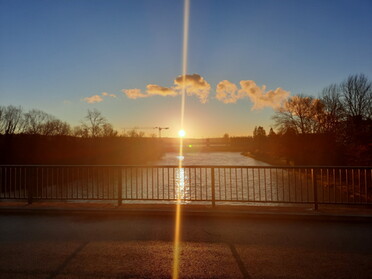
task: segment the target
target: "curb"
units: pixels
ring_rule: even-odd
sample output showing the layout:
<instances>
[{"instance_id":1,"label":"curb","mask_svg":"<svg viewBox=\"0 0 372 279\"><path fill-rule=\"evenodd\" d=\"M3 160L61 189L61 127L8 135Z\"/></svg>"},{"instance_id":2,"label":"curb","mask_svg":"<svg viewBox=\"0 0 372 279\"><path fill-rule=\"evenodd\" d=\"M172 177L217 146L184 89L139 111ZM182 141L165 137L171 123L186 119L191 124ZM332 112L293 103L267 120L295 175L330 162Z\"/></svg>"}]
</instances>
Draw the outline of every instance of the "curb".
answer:
<instances>
[{"instance_id":1,"label":"curb","mask_svg":"<svg viewBox=\"0 0 372 279\"><path fill-rule=\"evenodd\" d=\"M182 215L186 217L210 217L214 218L218 217L227 218L250 218L285 219L291 219L335 221L349 221L372 222L372 214L354 214L336 213L317 211L290 211L237 210L227 210L215 208L205 209L182 208ZM162 209L156 208L77 208L51 207L36 207L32 208L20 207L0 207L0 215L5 214L30 214L34 215L47 214L58 215L91 214L104 215L139 216L143 215L150 216L175 216L175 208L166 208Z\"/></svg>"}]
</instances>

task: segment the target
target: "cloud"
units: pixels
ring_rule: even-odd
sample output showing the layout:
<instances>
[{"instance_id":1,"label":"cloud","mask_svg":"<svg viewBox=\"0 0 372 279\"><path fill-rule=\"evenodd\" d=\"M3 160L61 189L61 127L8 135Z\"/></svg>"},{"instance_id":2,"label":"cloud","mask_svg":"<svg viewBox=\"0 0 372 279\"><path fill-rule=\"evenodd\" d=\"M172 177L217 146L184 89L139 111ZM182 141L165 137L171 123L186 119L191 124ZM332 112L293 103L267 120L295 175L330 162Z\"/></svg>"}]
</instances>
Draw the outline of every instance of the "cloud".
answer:
<instances>
[{"instance_id":1,"label":"cloud","mask_svg":"<svg viewBox=\"0 0 372 279\"><path fill-rule=\"evenodd\" d=\"M121 91L125 94L126 94L128 98L132 99L143 98L148 97L148 95L142 93L140 89L122 89Z\"/></svg>"},{"instance_id":2,"label":"cloud","mask_svg":"<svg viewBox=\"0 0 372 279\"><path fill-rule=\"evenodd\" d=\"M266 92L266 86L259 87L253 80L244 80L240 81L241 88L238 92L236 85L227 80L223 80L217 85L216 92L216 98L220 101L224 103L236 103L237 100L245 97L249 97L253 104L252 110L261 109L265 107L269 107L276 108L280 107L282 103L290 94L289 92L284 90L280 88Z\"/></svg>"},{"instance_id":3,"label":"cloud","mask_svg":"<svg viewBox=\"0 0 372 279\"><path fill-rule=\"evenodd\" d=\"M177 77L174 82L175 86L174 89L178 90L181 92L184 87L185 87L186 93L189 95L195 95L199 98L201 103L206 103L211 87L209 83L202 77L198 74L195 74L191 75L186 75Z\"/></svg>"},{"instance_id":4,"label":"cloud","mask_svg":"<svg viewBox=\"0 0 372 279\"><path fill-rule=\"evenodd\" d=\"M265 85L261 87L257 86L255 82L251 80L241 80L240 83L241 88L239 91L240 94L245 94L249 97L253 104L252 110L259 109L266 107L276 108L280 107L282 103L290 94L289 92L279 88L265 92L266 88Z\"/></svg>"},{"instance_id":5,"label":"cloud","mask_svg":"<svg viewBox=\"0 0 372 279\"><path fill-rule=\"evenodd\" d=\"M199 98L201 103L206 103L211 87L207 81L206 82L204 78L197 74L189 75L181 76L177 77L174 81L175 86L171 87L164 87L159 85L153 84L148 84L146 87L146 94L142 93L139 89L123 89L122 92L126 94L128 98L132 99L143 98L149 97L157 95L162 96L176 96L181 94L184 87L188 95L194 95Z\"/></svg>"},{"instance_id":6,"label":"cloud","mask_svg":"<svg viewBox=\"0 0 372 279\"><path fill-rule=\"evenodd\" d=\"M163 87L158 85L152 84L146 85L148 96L156 95L165 96L174 96L178 95L178 91L177 93L173 88Z\"/></svg>"},{"instance_id":7,"label":"cloud","mask_svg":"<svg viewBox=\"0 0 372 279\"><path fill-rule=\"evenodd\" d=\"M83 100L88 103L98 103L103 101L102 97L98 95L94 95L94 96L84 98Z\"/></svg>"},{"instance_id":8,"label":"cloud","mask_svg":"<svg viewBox=\"0 0 372 279\"><path fill-rule=\"evenodd\" d=\"M98 103L103 101L103 98L99 95L92 95L94 96L84 98L83 100L88 103ZM114 94L110 94L106 92L102 92L101 95L105 97L111 97L116 98L116 95Z\"/></svg>"},{"instance_id":9,"label":"cloud","mask_svg":"<svg viewBox=\"0 0 372 279\"><path fill-rule=\"evenodd\" d=\"M102 96L106 96L115 98L118 97L114 94L110 94L106 92L102 92Z\"/></svg>"},{"instance_id":10,"label":"cloud","mask_svg":"<svg viewBox=\"0 0 372 279\"><path fill-rule=\"evenodd\" d=\"M216 98L220 101L226 104L229 103L236 103L237 100L243 98L244 94L239 93L241 92L236 93L238 89L237 90L237 86L233 83L227 80L223 80L217 85L216 92Z\"/></svg>"},{"instance_id":11,"label":"cloud","mask_svg":"<svg viewBox=\"0 0 372 279\"><path fill-rule=\"evenodd\" d=\"M252 101L253 105L252 110L259 109L266 107L279 108L282 103L291 93L280 88L266 92L266 86L258 87L254 81L250 80L243 80L239 82L241 87L240 91L235 84L227 80L224 80L219 82L216 88L216 99L226 104L231 103L235 103L240 99L247 97ZM156 95L161 96L176 96L181 94L183 89L185 89L186 94L191 96L193 95L198 97L201 103L206 103L211 89L210 84L202 77L198 74L179 76L174 80L174 87L165 87L154 84L148 84L146 87L146 93L142 93L140 89L123 89L122 92L126 94L128 98L132 99L152 97ZM102 96L108 96L106 92L102 92Z\"/></svg>"}]
</instances>

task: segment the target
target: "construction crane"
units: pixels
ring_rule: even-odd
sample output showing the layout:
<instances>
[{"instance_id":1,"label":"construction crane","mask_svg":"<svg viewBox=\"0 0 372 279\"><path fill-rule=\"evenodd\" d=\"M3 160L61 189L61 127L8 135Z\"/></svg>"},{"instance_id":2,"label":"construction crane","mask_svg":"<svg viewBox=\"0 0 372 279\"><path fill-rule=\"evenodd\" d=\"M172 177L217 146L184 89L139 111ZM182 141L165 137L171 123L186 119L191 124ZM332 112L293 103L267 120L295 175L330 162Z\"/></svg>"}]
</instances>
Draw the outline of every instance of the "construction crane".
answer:
<instances>
[{"instance_id":1,"label":"construction crane","mask_svg":"<svg viewBox=\"0 0 372 279\"><path fill-rule=\"evenodd\" d=\"M169 129L169 127L154 127L154 129L158 129L159 134L159 138L161 138L161 131L164 130Z\"/></svg>"}]
</instances>

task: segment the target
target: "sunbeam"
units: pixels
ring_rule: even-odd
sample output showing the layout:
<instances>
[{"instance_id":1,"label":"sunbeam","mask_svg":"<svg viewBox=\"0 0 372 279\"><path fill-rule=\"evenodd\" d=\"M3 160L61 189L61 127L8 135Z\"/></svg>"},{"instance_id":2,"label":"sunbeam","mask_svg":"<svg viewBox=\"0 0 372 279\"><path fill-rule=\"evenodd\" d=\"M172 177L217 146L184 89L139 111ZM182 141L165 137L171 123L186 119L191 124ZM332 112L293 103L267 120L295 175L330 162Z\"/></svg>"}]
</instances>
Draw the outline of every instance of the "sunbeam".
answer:
<instances>
[{"instance_id":1,"label":"sunbeam","mask_svg":"<svg viewBox=\"0 0 372 279\"><path fill-rule=\"evenodd\" d=\"M181 203L183 196L181 193L181 187L184 187L185 183L185 178L183 174L182 162L183 154L183 140L185 133L183 129L184 125L185 103L186 89L186 85L185 81L187 72L187 65L188 43L189 12L190 8L190 4L189 0L184 0L184 12L183 35L183 42L182 65L182 76L183 80L181 104L181 111L180 126L179 139L180 143L179 148L178 173L179 172L177 184L178 189L177 194L176 214L175 227L174 244L173 267L173 278L176 279L179 277L180 251L180 246L181 214Z\"/></svg>"}]
</instances>

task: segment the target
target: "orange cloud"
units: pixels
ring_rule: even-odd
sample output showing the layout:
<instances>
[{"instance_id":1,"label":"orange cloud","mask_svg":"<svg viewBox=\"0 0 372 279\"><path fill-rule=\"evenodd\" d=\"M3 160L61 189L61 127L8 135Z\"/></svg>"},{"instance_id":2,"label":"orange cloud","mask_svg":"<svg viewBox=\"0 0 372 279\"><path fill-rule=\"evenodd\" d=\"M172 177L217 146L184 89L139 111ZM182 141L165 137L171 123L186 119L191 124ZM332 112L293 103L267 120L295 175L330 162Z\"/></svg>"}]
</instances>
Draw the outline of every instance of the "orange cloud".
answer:
<instances>
[{"instance_id":1,"label":"orange cloud","mask_svg":"<svg viewBox=\"0 0 372 279\"><path fill-rule=\"evenodd\" d=\"M243 98L244 94L239 93L241 92L236 93L238 89L236 85L227 80L223 80L217 85L216 92L216 98L220 101L226 104L229 103L236 103L237 100Z\"/></svg>"},{"instance_id":2,"label":"orange cloud","mask_svg":"<svg viewBox=\"0 0 372 279\"><path fill-rule=\"evenodd\" d=\"M150 84L146 86L147 90L147 93L150 95L170 96L174 96L178 95L178 91L177 93L173 88L163 87L158 85L152 84Z\"/></svg>"},{"instance_id":3,"label":"orange cloud","mask_svg":"<svg viewBox=\"0 0 372 279\"><path fill-rule=\"evenodd\" d=\"M94 96L84 98L83 100L88 103L98 103L103 101L102 97L98 95L94 95Z\"/></svg>"},{"instance_id":4,"label":"orange cloud","mask_svg":"<svg viewBox=\"0 0 372 279\"><path fill-rule=\"evenodd\" d=\"M186 93L189 95L193 95L197 96L200 100L201 103L206 103L208 98L209 93L211 88L210 84L202 77L198 74L194 74L192 75L188 75L182 76L182 75L176 78L174 82L175 86L174 88L177 90L181 91L185 86Z\"/></svg>"},{"instance_id":5,"label":"orange cloud","mask_svg":"<svg viewBox=\"0 0 372 279\"><path fill-rule=\"evenodd\" d=\"M194 95L198 97L202 103L206 102L211 88L208 82L205 81L204 78L197 74L189 75L181 76L177 77L174 81L175 87L165 87L154 84L148 84L146 87L146 93L148 94L144 94L138 89L123 89L122 92L126 94L128 98L135 99L140 98L144 98L153 96L157 95L162 96L175 96L180 95L184 87L188 95Z\"/></svg>"},{"instance_id":6,"label":"orange cloud","mask_svg":"<svg viewBox=\"0 0 372 279\"><path fill-rule=\"evenodd\" d=\"M290 94L289 92L279 88L265 92L267 86L258 87L254 81L250 80L243 80L239 82L241 87L240 91L235 84L227 80L220 81L216 88L216 99L224 103L235 103L240 99L247 97L252 101L253 105L252 110L259 109L266 107L279 108L282 103ZM154 84L148 84L146 87L146 93L142 93L140 89L123 89L122 92L126 94L129 99L145 98L157 95L162 96L178 96L184 88L187 95L193 95L198 97L201 103L206 103L211 89L210 84L202 77L198 74L179 76L174 80L174 87L165 87ZM108 96L105 91L102 95Z\"/></svg>"},{"instance_id":7,"label":"orange cloud","mask_svg":"<svg viewBox=\"0 0 372 279\"><path fill-rule=\"evenodd\" d=\"M110 94L106 92L102 92L102 96L106 96L115 98L118 97L114 94Z\"/></svg>"},{"instance_id":8,"label":"orange cloud","mask_svg":"<svg viewBox=\"0 0 372 279\"><path fill-rule=\"evenodd\" d=\"M262 88L258 87L255 82L251 80L244 80L240 82L241 89L239 91L240 94L246 94L254 104L251 110L260 109L266 107L276 108L280 107L282 103L290 94L289 92L279 88L265 92L266 88L265 84Z\"/></svg>"},{"instance_id":9,"label":"orange cloud","mask_svg":"<svg viewBox=\"0 0 372 279\"><path fill-rule=\"evenodd\" d=\"M126 94L128 98L132 99L143 98L148 97L148 95L142 93L140 89L122 89L121 91L125 94Z\"/></svg>"}]
</instances>

